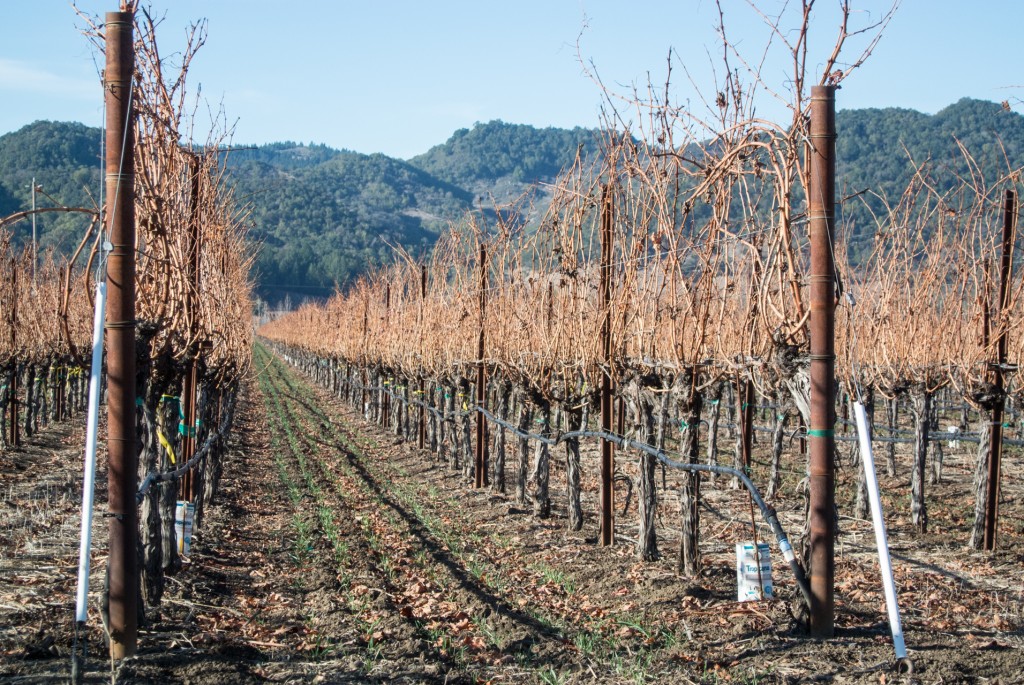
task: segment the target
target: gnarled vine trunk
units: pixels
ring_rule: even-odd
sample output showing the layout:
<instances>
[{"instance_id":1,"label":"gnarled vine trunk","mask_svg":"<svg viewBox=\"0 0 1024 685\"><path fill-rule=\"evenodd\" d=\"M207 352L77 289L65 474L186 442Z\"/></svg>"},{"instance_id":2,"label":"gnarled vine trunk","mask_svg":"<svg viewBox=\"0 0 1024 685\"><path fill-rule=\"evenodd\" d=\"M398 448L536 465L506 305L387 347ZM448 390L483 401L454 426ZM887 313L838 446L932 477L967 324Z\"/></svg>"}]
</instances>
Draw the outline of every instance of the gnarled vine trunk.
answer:
<instances>
[{"instance_id":1,"label":"gnarled vine trunk","mask_svg":"<svg viewBox=\"0 0 1024 685\"><path fill-rule=\"evenodd\" d=\"M551 504L549 492L550 468L550 449L547 443L538 440L535 449L535 459L531 478L534 484L533 497L533 512L536 517L543 519L549 518L551 511ZM541 429L540 434L545 437L549 437L551 433L551 405L545 400L537 398L536 402L540 416Z\"/></svg>"},{"instance_id":2,"label":"gnarled vine trunk","mask_svg":"<svg viewBox=\"0 0 1024 685\"><path fill-rule=\"evenodd\" d=\"M581 474L579 441L577 437L565 440L567 466L566 471L567 503L569 523L569 529L575 531L581 530L583 526L583 514L581 500ZM566 420L566 432L572 432L579 431L583 423L582 411L576 407L566 406L563 410L563 415Z\"/></svg>"},{"instance_id":3,"label":"gnarled vine trunk","mask_svg":"<svg viewBox=\"0 0 1024 685\"><path fill-rule=\"evenodd\" d=\"M23 432L27 438L31 438L35 434L33 417L34 413L35 381L35 377L36 365L31 363L26 366L24 381L22 384L25 392L23 421L24 420Z\"/></svg>"},{"instance_id":4,"label":"gnarled vine trunk","mask_svg":"<svg viewBox=\"0 0 1024 685\"><path fill-rule=\"evenodd\" d=\"M683 481L680 493L681 525L682 533L677 567L679 572L694 578L700 571L699 533L700 529L700 473L687 471L683 475ZM680 382L672 387L681 416L685 416L685 431L682 436L681 453L689 464L699 464L700 456L699 431L703 404L703 399L696 387L695 373L691 371L681 375Z\"/></svg>"},{"instance_id":5,"label":"gnarled vine trunk","mask_svg":"<svg viewBox=\"0 0 1024 685\"><path fill-rule=\"evenodd\" d=\"M148 606L155 606L161 601L163 589L163 569L160 508L161 487L152 487L140 503L139 516L141 534L140 541L142 556L142 573L143 593ZM137 407L138 436L141 446L138 462L139 466L139 483L149 473L161 470L160 445L156 433L155 414L157 410L154 406L153 397L148 397L144 405Z\"/></svg>"},{"instance_id":6,"label":"gnarled vine trunk","mask_svg":"<svg viewBox=\"0 0 1024 685\"><path fill-rule=\"evenodd\" d=\"M775 419L772 436L772 453L771 470L768 488L765 496L769 500L775 499L781 486L781 461L784 445L785 432L790 420L790 404L781 392L776 392L776 404Z\"/></svg>"},{"instance_id":7,"label":"gnarled vine trunk","mask_svg":"<svg viewBox=\"0 0 1024 685\"><path fill-rule=\"evenodd\" d=\"M923 388L916 388L911 395L911 404L914 417L914 456L911 477L911 514L912 522L919 532L923 533L927 532L927 513L925 499L925 484L928 449L928 443L931 421L931 415L932 393Z\"/></svg>"},{"instance_id":8,"label":"gnarled vine trunk","mask_svg":"<svg viewBox=\"0 0 1024 685\"><path fill-rule=\"evenodd\" d=\"M494 453L493 468L492 491L504 494L506 490L506 480L505 476L506 462L506 430L504 426L498 426L494 433L493 449ZM496 392L496 406L495 411L500 419L507 422L509 417L509 405L512 387L510 382L506 380L501 380L498 385Z\"/></svg>"},{"instance_id":9,"label":"gnarled vine trunk","mask_svg":"<svg viewBox=\"0 0 1024 685\"><path fill-rule=\"evenodd\" d=\"M430 409L437 409L437 395L436 384L432 379L428 379L425 383L425 391L424 396L420 399L430 408L425 410L425 447L431 455L436 455L437 451L437 427L436 414Z\"/></svg>"},{"instance_id":10,"label":"gnarled vine trunk","mask_svg":"<svg viewBox=\"0 0 1024 685\"><path fill-rule=\"evenodd\" d=\"M896 474L896 444L894 441L898 424L898 410L899 404L897 395L886 399L886 414L890 440L887 444L886 457L887 475L894 478Z\"/></svg>"},{"instance_id":11,"label":"gnarled vine trunk","mask_svg":"<svg viewBox=\"0 0 1024 685\"><path fill-rule=\"evenodd\" d=\"M646 561L652 561L659 558L656 529L657 497L655 475L657 459L647 452L642 452L639 457L639 472L637 478L637 489L639 517L639 530L637 544L637 556ZM638 380L634 379L629 382L626 392L626 399L630 409L630 414L633 424L633 432L638 441L652 445L655 438L654 425L653 400L648 392L642 388Z\"/></svg>"},{"instance_id":12,"label":"gnarled vine trunk","mask_svg":"<svg viewBox=\"0 0 1024 685\"><path fill-rule=\"evenodd\" d=\"M718 435L719 423L721 412L721 403L723 392L723 385L720 383L716 383L710 400L711 408L708 423L707 454L707 463L710 465L718 465ZM716 478L714 473L709 475L709 479L713 485Z\"/></svg>"},{"instance_id":13,"label":"gnarled vine trunk","mask_svg":"<svg viewBox=\"0 0 1024 685\"><path fill-rule=\"evenodd\" d=\"M670 413L671 393L665 392L660 395L660 399L656 422L656 438L654 443L658 450L663 452L665 449L670 430ZM667 490L667 468L665 464L661 462L660 467L663 490ZM667 385L672 385L672 379L670 378L665 380Z\"/></svg>"},{"instance_id":14,"label":"gnarled vine trunk","mask_svg":"<svg viewBox=\"0 0 1024 685\"><path fill-rule=\"evenodd\" d=\"M475 480L475 456L473 452L471 415L469 411L471 399L470 387L467 379L461 379L459 387L459 400L457 410L459 414L459 425L461 453L463 476L466 480L471 482Z\"/></svg>"},{"instance_id":15,"label":"gnarled vine trunk","mask_svg":"<svg viewBox=\"0 0 1024 685\"><path fill-rule=\"evenodd\" d=\"M854 465L857 469L858 479L854 510L855 516L862 519L867 519L869 512L869 506L864 456L859 453L859 444L854 451L856 458ZM868 387L865 398L865 412L868 418L869 444L873 430L873 424L870 420L874 412L874 390Z\"/></svg>"},{"instance_id":16,"label":"gnarled vine trunk","mask_svg":"<svg viewBox=\"0 0 1024 685\"><path fill-rule=\"evenodd\" d=\"M979 425L979 441L976 466L973 483L975 495L974 516L968 546L974 550L983 550L986 519L986 503L988 495L988 476L989 460L991 456L991 438L990 423L992 419L990 412L982 410L981 414L982 420Z\"/></svg>"},{"instance_id":17,"label":"gnarled vine trunk","mask_svg":"<svg viewBox=\"0 0 1024 685\"><path fill-rule=\"evenodd\" d=\"M518 443L516 477L516 497L519 504L524 505L528 504L527 493L529 458L529 442L526 438L518 437ZM533 410L524 393L517 393L519 400L519 418L518 427L521 432L528 432L533 418Z\"/></svg>"},{"instance_id":18,"label":"gnarled vine trunk","mask_svg":"<svg viewBox=\"0 0 1024 685\"><path fill-rule=\"evenodd\" d=\"M448 387L447 400L449 409L447 413L451 418L452 422L448 431L448 459L449 467L453 470L458 470L460 467L462 432L461 427L462 419L460 418L461 410L461 405L458 399L458 393L456 386Z\"/></svg>"}]
</instances>

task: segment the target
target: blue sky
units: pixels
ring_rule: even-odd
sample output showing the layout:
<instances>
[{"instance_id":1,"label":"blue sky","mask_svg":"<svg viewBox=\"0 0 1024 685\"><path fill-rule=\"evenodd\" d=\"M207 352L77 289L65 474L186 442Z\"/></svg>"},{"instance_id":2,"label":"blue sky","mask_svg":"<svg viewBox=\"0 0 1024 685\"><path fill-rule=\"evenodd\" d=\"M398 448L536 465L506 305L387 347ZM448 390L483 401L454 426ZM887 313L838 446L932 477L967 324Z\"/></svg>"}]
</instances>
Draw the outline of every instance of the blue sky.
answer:
<instances>
[{"instance_id":1,"label":"blue sky","mask_svg":"<svg viewBox=\"0 0 1024 685\"><path fill-rule=\"evenodd\" d=\"M163 53L170 54L182 45L187 24L207 17L209 36L189 75L215 109L222 101L230 121L236 121L235 143L258 143L292 140L408 158L446 140L457 129L490 120L563 127L600 125L602 94L585 74L577 53L596 66L605 83L623 94L650 81L664 84L668 50L675 49L673 100L694 100L698 93L682 73L684 64L701 91L712 88L709 55L718 56L716 5L710 0L503 0L359 0L312 0L290 3L267 0L165 0L146 3L165 16L158 39ZM964 96L1017 103L1024 97L1024 59L1015 53L1024 19L1024 3L1017 0L904 0L873 54L838 94L838 108L907 107L932 113ZM39 119L74 120L97 126L101 123L101 93L94 50L76 29L79 20L65 0L0 0L0 22L5 34L0 47L0 135ZM723 0L727 28L749 59L758 59L770 34L744 0ZM818 0L812 24L810 68L817 73L831 48L837 26L836 0ZM783 91L788 81L778 43L766 60L765 81ZM890 3L879 0L852 1L860 9L851 25L858 26L880 16ZM78 7L93 15L117 8L117 0L79 0ZM783 118L784 111L767 96L759 112L769 118ZM757 4L768 14L778 14L783 0L762 0ZM850 56L858 55L863 42L851 38ZM202 107L198 129L208 120Z\"/></svg>"}]
</instances>

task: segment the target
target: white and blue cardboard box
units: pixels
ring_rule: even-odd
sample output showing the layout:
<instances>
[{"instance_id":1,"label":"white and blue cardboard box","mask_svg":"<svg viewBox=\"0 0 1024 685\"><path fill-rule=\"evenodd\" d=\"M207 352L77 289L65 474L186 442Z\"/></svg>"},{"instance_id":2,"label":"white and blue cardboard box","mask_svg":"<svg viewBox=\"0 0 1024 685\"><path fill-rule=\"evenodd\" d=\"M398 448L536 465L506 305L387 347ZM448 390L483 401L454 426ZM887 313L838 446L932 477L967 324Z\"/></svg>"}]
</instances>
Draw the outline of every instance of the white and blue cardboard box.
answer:
<instances>
[{"instance_id":1,"label":"white and blue cardboard box","mask_svg":"<svg viewBox=\"0 0 1024 685\"><path fill-rule=\"evenodd\" d=\"M736 546L738 601L754 601L773 598L773 590L771 570L770 549L768 543L758 543L757 548L757 555L753 542L739 542Z\"/></svg>"}]
</instances>

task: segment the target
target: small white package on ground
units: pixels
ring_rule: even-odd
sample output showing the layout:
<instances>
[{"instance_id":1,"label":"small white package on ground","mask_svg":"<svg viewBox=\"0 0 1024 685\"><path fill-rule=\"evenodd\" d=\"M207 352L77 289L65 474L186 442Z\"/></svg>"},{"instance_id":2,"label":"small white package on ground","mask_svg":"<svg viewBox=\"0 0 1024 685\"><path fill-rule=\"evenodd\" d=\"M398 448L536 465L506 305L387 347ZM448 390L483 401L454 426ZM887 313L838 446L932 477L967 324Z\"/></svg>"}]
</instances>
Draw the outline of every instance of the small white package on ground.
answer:
<instances>
[{"instance_id":1,"label":"small white package on ground","mask_svg":"<svg viewBox=\"0 0 1024 685\"><path fill-rule=\"evenodd\" d=\"M957 439L960 435L960 430L959 426L947 426L947 431L949 438L947 442L947 446L952 449L956 449L959 448L960 441Z\"/></svg>"},{"instance_id":2,"label":"small white package on ground","mask_svg":"<svg viewBox=\"0 0 1024 685\"><path fill-rule=\"evenodd\" d=\"M754 542L740 542L736 544L738 601L754 601L773 598L773 592L770 555L770 546L766 543L758 543L757 548L759 554L755 554Z\"/></svg>"},{"instance_id":3,"label":"small white package on ground","mask_svg":"<svg viewBox=\"0 0 1024 685\"><path fill-rule=\"evenodd\" d=\"M189 557L190 553L195 507L194 503L182 501L176 502L175 517L175 533L177 544L179 554L184 557Z\"/></svg>"}]
</instances>

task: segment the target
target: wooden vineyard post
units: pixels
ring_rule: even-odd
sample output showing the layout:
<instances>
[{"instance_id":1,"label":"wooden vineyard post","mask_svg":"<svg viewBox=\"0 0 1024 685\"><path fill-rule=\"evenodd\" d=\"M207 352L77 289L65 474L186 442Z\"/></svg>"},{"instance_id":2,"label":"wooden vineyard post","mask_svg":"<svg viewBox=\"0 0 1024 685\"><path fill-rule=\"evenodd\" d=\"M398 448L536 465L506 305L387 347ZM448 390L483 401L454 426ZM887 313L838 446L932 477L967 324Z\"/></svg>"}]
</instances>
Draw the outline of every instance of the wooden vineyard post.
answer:
<instances>
[{"instance_id":1,"label":"wooden vineyard post","mask_svg":"<svg viewBox=\"0 0 1024 685\"><path fill-rule=\"evenodd\" d=\"M479 255L480 278L479 287L479 329L478 334L477 357L476 405L485 409L486 400L485 383L486 385L485 352L485 324L487 283L486 248L481 243ZM487 456L486 419L482 413L477 412L476 423L475 468L475 488L482 488L489 484L489 480L487 476Z\"/></svg>"},{"instance_id":2,"label":"wooden vineyard post","mask_svg":"<svg viewBox=\"0 0 1024 685\"><path fill-rule=\"evenodd\" d=\"M983 541L983 548L987 551L994 551L996 546L1001 465L1002 431L1005 380L1004 375L1007 360L1008 330L1003 320L997 342L997 356L994 367L994 377L996 404L992 411L990 440L985 507L985 525ZM1015 195L1012 190L1007 190L1005 196L998 299L999 315L1002 319L1009 307L1009 286L1012 269L1012 256L1015 233L1016 206Z\"/></svg>"},{"instance_id":3,"label":"wooden vineyard post","mask_svg":"<svg viewBox=\"0 0 1024 685\"><path fill-rule=\"evenodd\" d=\"M810 492L810 587L811 591L810 634L815 637L831 637L834 632L834 534L835 484L834 461L835 387L834 363L835 268L833 256L835 179L835 86L814 86L812 90L810 131L808 207L810 238L810 273L808 278L810 303L810 425L808 429Z\"/></svg>"},{"instance_id":4,"label":"wooden vineyard post","mask_svg":"<svg viewBox=\"0 0 1024 685\"><path fill-rule=\"evenodd\" d=\"M106 58L105 81L106 119L106 192L108 200L110 251L107 264L108 434L108 520L109 524L108 595L110 654L112 659L119 660L135 655L137 643L137 602L139 577L137 571L137 516L135 498L137 488L135 342L135 301L134 118L131 104L134 68L133 12L111 12L106 14Z\"/></svg>"},{"instance_id":5,"label":"wooden vineyard post","mask_svg":"<svg viewBox=\"0 0 1024 685\"><path fill-rule=\"evenodd\" d=\"M612 235L614 208L614 198L609 184L602 189L600 224L600 241L601 247L599 271L599 310L603 313L600 336L601 357L605 367L601 372L600 409L601 432L612 433L614 410L612 384L611 331L611 287ZM600 508L599 545L604 546L614 545L614 448L610 441L602 438L600 444L601 448L600 477Z\"/></svg>"}]
</instances>

